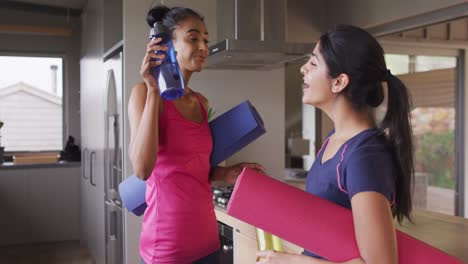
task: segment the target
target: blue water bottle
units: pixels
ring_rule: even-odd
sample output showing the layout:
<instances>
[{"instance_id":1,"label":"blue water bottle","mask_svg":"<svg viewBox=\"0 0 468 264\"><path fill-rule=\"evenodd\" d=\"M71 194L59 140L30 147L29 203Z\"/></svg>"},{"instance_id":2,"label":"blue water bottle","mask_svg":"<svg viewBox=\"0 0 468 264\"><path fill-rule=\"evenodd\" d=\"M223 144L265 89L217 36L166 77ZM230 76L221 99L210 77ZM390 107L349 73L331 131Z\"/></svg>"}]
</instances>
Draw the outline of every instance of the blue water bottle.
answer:
<instances>
[{"instance_id":1,"label":"blue water bottle","mask_svg":"<svg viewBox=\"0 0 468 264\"><path fill-rule=\"evenodd\" d=\"M166 55L161 65L153 69L154 76L158 81L161 97L165 100L174 100L184 95L184 91L185 85L184 86L183 76L177 61L170 30L160 22L155 22L153 27L150 32L150 39L158 38L162 38L162 41L158 44L169 47L167 51L157 51L157 54L164 54Z\"/></svg>"}]
</instances>

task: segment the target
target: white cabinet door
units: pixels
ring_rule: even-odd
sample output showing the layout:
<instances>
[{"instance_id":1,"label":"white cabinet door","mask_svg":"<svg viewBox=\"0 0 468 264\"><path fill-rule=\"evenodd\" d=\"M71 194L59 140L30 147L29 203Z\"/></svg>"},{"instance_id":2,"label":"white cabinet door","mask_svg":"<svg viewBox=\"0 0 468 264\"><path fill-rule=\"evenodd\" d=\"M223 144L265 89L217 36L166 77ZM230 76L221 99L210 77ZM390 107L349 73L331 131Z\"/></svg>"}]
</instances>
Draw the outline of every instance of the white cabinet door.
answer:
<instances>
[{"instance_id":1,"label":"white cabinet door","mask_svg":"<svg viewBox=\"0 0 468 264\"><path fill-rule=\"evenodd\" d=\"M233 232L234 254L234 264L255 264L256 262L257 243L256 240L246 236L242 234L237 230Z\"/></svg>"},{"instance_id":2,"label":"white cabinet door","mask_svg":"<svg viewBox=\"0 0 468 264\"><path fill-rule=\"evenodd\" d=\"M81 109L81 126L82 148L88 150L84 154L85 158L83 166L83 177L81 179L80 217L81 223L80 237L82 242L87 248L93 257L96 264L103 264L105 261L105 246L104 191L103 176L104 166L102 153L104 142L104 97L105 83L102 56L103 46L103 27L102 22L103 4L103 0L97 0L93 1L88 1L85 9L82 15L82 52L80 61Z\"/></svg>"},{"instance_id":3,"label":"white cabinet door","mask_svg":"<svg viewBox=\"0 0 468 264\"><path fill-rule=\"evenodd\" d=\"M27 181L23 170L2 170L0 173L0 207L2 212L0 219L0 246L12 244L17 244L27 240L27 234L29 226L28 224L27 213L30 207L27 198ZM17 227L23 227L23 229Z\"/></svg>"},{"instance_id":4,"label":"white cabinet door","mask_svg":"<svg viewBox=\"0 0 468 264\"><path fill-rule=\"evenodd\" d=\"M80 216L80 241L83 246L88 247L89 240L89 236L87 226L88 210L87 195L88 181L88 177L89 151L85 144L84 136L82 138L82 155L81 164L80 191L80 208L79 212ZM82 125L82 131L83 129L83 123ZM83 135L83 132L80 134Z\"/></svg>"},{"instance_id":5,"label":"white cabinet door","mask_svg":"<svg viewBox=\"0 0 468 264\"><path fill-rule=\"evenodd\" d=\"M80 199L81 239L82 243L86 246L97 264L105 263L105 220L104 215L105 211L104 204L104 184L103 179L104 169L104 165L102 149L98 144L99 138L96 139L97 136L104 133L103 129L97 129L101 126L95 125L97 122L96 116L101 116L101 124L104 117L100 112L99 108L82 117L82 140L84 148L83 158L82 175L80 182L81 191L80 192L81 197ZM88 101L91 99L84 97L84 102Z\"/></svg>"},{"instance_id":6,"label":"white cabinet door","mask_svg":"<svg viewBox=\"0 0 468 264\"><path fill-rule=\"evenodd\" d=\"M78 231L79 175L80 167L61 167L56 168L0 169L0 206L2 213L0 219L0 246L20 244L76 240L79 236Z\"/></svg>"},{"instance_id":7,"label":"white cabinet door","mask_svg":"<svg viewBox=\"0 0 468 264\"><path fill-rule=\"evenodd\" d=\"M46 240L55 241L59 241L74 240L78 239L78 227L79 187L80 167L67 167L65 168L55 168L29 169L25 171L28 182L28 189L30 205L28 215L30 216L31 226L34 226L34 230L31 230L30 236L38 241Z\"/></svg>"}]
</instances>

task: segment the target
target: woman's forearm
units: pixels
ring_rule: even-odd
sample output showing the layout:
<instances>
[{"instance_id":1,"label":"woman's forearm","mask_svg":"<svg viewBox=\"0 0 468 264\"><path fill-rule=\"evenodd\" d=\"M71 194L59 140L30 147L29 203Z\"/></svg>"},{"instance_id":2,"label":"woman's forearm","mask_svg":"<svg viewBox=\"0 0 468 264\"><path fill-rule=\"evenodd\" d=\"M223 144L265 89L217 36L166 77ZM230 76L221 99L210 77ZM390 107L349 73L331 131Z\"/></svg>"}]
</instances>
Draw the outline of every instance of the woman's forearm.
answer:
<instances>
[{"instance_id":1,"label":"woman's forearm","mask_svg":"<svg viewBox=\"0 0 468 264\"><path fill-rule=\"evenodd\" d=\"M147 93L144 109L137 129L129 149L130 151L130 156L135 174L141 179L146 180L150 176L156 162L158 149L158 136L159 108L160 96L158 92L150 89Z\"/></svg>"},{"instance_id":2,"label":"woman's forearm","mask_svg":"<svg viewBox=\"0 0 468 264\"><path fill-rule=\"evenodd\" d=\"M366 264L363 260L359 258L343 262L333 262L321 259L311 257L303 255L294 255L292 263L296 264Z\"/></svg>"},{"instance_id":3,"label":"woman's forearm","mask_svg":"<svg viewBox=\"0 0 468 264\"><path fill-rule=\"evenodd\" d=\"M225 167L217 166L213 167L212 167L210 171L210 181L223 181L225 178Z\"/></svg>"}]
</instances>

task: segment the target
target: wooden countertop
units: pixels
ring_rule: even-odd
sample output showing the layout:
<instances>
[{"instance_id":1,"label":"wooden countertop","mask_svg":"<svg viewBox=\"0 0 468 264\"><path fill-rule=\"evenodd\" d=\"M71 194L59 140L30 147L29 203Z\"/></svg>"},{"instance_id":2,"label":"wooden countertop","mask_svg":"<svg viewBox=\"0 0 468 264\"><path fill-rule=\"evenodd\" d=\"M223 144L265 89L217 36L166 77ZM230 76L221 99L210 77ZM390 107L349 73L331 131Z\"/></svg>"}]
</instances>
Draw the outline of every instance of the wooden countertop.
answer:
<instances>
[{"instance_id":1,"label":"wooden countertop","mask_svg":"<svg viewBox=\"0 0 468 264\"><path fill-rule=\"evenodd\" d=\"M25 169L29 169L50 168L75 167L79 167L81 166L81 162L69 161L56 161L58 162L48 163L29 163L21 164L10 162L6 162L0 163L0 170L6 170Z\"/></svg>"},{"instance_id":2,"label":"wooden countertop","mask_svg":"<svg viewBox=\"0 0 468 264\"><path fill-rule=\"evenodd\" d=\"M445 252L462 260L468 263L468 219L459 217L449 216L437 213L421 210L413 210L413 218L414 224L407 221L403 221L402 225L397 224L398 229ZM215 211L218 221L222 222L232 227L252 239L256 239L255 231L254 227L242 221L227 215L226 210L216 206ZM284 240L284 246L286 251L298 253L302 251L302 248Z\"/></svg>"},{"instance_id":3,"label":"wooden countertop","mask_svg":"<svg viewBox=\"0 0 468 264\"><path fill-rule=\"evenodd\" d=\"M216 205L215 210L217 220L228 225L232 227L237 231L250 238L256 240L256 236L255 227L240 220L230 216L227 214L225 209L217 206ZM285 240L283 240L283 247L286 252L301 254L304 249L300 247Z\"/></svg>"},{"instance_id":4,"label":"wooden countertop","mask_svg":"<svg viewBox=\"0 0 468 264\"><path fill-rule=\"evenodd\" d=\"M413 210L413 217L414 225L407 221L403 221L402 225L397 225L398 229L445 252L462 260L468 263L468 219L460 217L450 216L438 213L421 210Z\"/></svg>"}]
</instances>

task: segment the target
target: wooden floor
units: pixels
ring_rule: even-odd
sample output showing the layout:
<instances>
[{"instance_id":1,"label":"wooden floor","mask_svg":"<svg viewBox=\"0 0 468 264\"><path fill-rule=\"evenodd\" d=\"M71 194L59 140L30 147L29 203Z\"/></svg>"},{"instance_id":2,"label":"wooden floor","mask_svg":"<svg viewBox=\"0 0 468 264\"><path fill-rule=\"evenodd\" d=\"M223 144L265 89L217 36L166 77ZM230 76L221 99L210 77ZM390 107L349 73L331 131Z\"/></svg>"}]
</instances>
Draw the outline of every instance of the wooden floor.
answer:
<instances>
[{"instance_id":1,"label":"wooden floor","mask_svg":"<svg viewBox=\"0 0 468 264\"><path fill-rule=\"evenodd\" d=\"M0 247L0 264L75 264L93 264L93 261L87 250L80 245L78 241L70 241L68 242L46 243L42 244L20 245L16 246Z\"/></svg>"}]
</instances>

